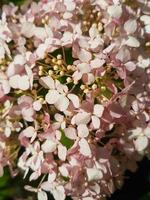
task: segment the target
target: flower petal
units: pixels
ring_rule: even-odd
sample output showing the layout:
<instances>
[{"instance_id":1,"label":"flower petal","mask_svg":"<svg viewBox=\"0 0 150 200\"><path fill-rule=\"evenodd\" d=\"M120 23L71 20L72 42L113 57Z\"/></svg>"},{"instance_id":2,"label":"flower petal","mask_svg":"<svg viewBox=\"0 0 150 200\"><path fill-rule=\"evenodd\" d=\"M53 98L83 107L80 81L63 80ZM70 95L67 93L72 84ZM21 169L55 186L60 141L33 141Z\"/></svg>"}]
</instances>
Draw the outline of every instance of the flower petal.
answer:
<instances>
[{"instance_id":1,"label":"flower petal","mask_svg":"<svg viewBox=\"0 0 150 200\"><path fill-rule=\"evenodd\" d=\"M91 150L89 145L87 141L87 139L86 141L83 137L79 142L80 152L82 155L91 157L92 153L91 155Z\"/></svg>"},{"instance_id":2,"label":"flower petal","mask_svg":"<svg viewBox=\"0 0 150 200\"><path fill-rule=\"evenodd\" d=\"M137 24L136 20L130 19L129 20L125 22L124 27L125 31L129 34L133 34L136 30L137 28Z\"/></svg>"},{"instance_id":3,"label":"flower petal","mask_svg":"<svg viewBox=\"0 0 150 200\"><path fill-rule=\"evenodd\" d=\"M56 108L61 111L63 112L64 111L68 108L69 104L69 101L67 97L63 95L59 95L59 97L55 103Z\"/></svg>"},{"instance_id":4,"label":"flower petal","mask_svg":"<svg viewBox=\"0 0 150 200\"><path fill-rule=\"evenodd\" d=\"M46 77L41 77L39 83L40 81L40 84L46 88L50 89L54 89L55 88L54 84L54 80L49 76L44 76Z\"/></svg>"},{"instance_id":5,"label":"flower petal","mask_svg":"<svg viewBox=\"0 0 150 200\"><path fill-rule=\"evenodd\" d=\"M88 131L87 125L83 124L79 124L77 128L78 132L78 136L81 138L87 137L89 134L89 129Z\"/></svg>"},{"instance_id":6,"label":"flower petal","mask_svg":"<svg viewBox=\"0 0 150 200\"><path fill-rule=\"evenodd\" d=\"M61 159L59 160L65 161L66 159L67 151L66 147L60 144L59 146L58 144L58 157Z\"/></svg>"},{"instance_id":7,"label":"flower petal","mask_svg":"<svg viewBox=\"0 0 150 200\"><path fill-rule=\"evenodd\" d=\"M48 200L48 198L46 192L42 191L39 191L38 194L38 200Z\"/></svg>"},{"instance_id":8,"label":"flower petal","mask_svg":"<svg viewBox=\"0 0 150 200\"><path fill-rule=\"evenodd\" d=\"M50 91L46 94L45 99L47 103L52 104L56 103L60 96L59 92L56 90L48 90Z\"/></svg>"},{"instance_id":9,"label":"flower petal","mask_svg":"<svg viewBox=\"0 0 150 200\"><path fill-rule=\"evenodd\" d=\"M101 117L103 113L104 109L104 106L100 104L96 104L95 103L94 108L93 114L97 116L97 117Z\"/></svg>"},{"instance_id":10,"label":"flower petal","mask_svg":"<svg viewBox=\"0 0 150 200\"><path fill-rule=\"evenodd\" d=\"M42 145L41 147L44 152L47 153L54 152L56 150L57 144L57 143L51 140L46 140Z\"/></svg>"},{"instance_id":11,"label":"flower petal","mask_svg":"<svg viewBox=\"0 0 150 200\"><path fill-rule=\"evenodd\" d=\"M103 175L101 171L99 169L93 168L87 168L86 172L87 170L88 181L98 180L102 179Z\"/></svg>"},{"instance_id":12,"label":"flower petal","mask_svg":"<svg viewBox=\"0 0 150 200\"><path fill-rule=\"evenodd\" d=\"M145 136L140 136L133 142L135 143L135 147L137 151L142 151L146 149L148 145L149 142L147 137Z\"/></svg>"},{"instance_id":13,"label":"flower petal","mask_svg":"<svg viewBox=\"0 0 150 200\"><path fill-rule=\"evenodd\" d=\"M70 99L73 104L75 108L79 108L80 102L79 101L79 97L77 95L73 94L68 94L67 98L68 97Z\"/></svg>"},{"instance_id":14,"label":"flower petal","mask_svg":"<svg viewBox=\"0 0 150 200\"><path fill-rule=\"evenodd\" d=\"M100 119L96 116L92 116L92 124L94 128L95 129L99 129L100 125Z\"/></svg>"},{"instance_id":15,"label":"flower petal","mask_svg":"<svg viewBox=\"0 0 150 200\"><path fill-rule=\"evenodd\" d=\"M140 42L134 37L133 36L129 36L125 43L127 46L132 47L139 47L140 46Z\"/></svg>"}]
</instances>

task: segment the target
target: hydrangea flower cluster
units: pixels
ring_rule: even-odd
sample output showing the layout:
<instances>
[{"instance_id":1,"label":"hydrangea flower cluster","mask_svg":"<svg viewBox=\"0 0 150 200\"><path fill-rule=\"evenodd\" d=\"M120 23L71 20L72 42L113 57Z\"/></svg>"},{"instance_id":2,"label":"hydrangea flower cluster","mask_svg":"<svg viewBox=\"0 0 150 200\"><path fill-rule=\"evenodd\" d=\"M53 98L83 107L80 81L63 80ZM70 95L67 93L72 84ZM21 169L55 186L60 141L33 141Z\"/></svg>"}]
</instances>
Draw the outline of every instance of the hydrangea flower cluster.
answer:
<instances>
[{"instance_id":1,"label":"hydrangea flower cluster","mask_svg":"<svg viewBox=\"0 0 150 200\"><path fill-rule=\"evenodd\" d=\"M2 176L4 167L9 166L12 176L16 176L19 170L24 172L23 178L29 178L30 185L24 186L27 190L36 192L39 200L47 200L49 191L56 200L63 200L69 195L75 200L104 200L123 184L125 170L136 171L137 163L145 156L150 157L150 35L150 2L141 0L130 1L126 0L41 0L37 3L29 2L19 8L13 4L5 5L1 8L0 31L0 176ZM36 187L31 184L34 180L38 180Z\"/></svg>"}]
</instances>

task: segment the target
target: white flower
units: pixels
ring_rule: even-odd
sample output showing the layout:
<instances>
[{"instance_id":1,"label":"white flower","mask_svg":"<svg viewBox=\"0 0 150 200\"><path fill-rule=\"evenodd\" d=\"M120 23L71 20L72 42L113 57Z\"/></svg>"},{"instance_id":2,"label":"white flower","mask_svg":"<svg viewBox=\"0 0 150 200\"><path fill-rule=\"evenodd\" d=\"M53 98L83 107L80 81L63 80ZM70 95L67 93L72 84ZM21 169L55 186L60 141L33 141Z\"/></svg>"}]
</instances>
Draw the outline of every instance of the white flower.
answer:
<instances>
[{"instance_id":1,"label":"white flower","mask_svg":"<svg viewBox=\"0 0 150 200\"><path fill-rule=\"evenodd\" d=\"M148 127L144 129L143 129L139 127L137 127L137 128L131 131L131 135L130 135L129 139L131 139L135 138L134 142L136 150L140 152L141 151L145 150L147 147L149 143L150 135L150 127Z\"/></svg>"},{"instance_id":2,"label":"white flower","mask_svg":"<svg viewBox=\"0 0 150 200\"><path fill-rule=\"evenodd\" d=\"M112 17L116 18L120 18L122 14L122 6L120 5L111 5L110 7L109 5L107 12L108 10L108 14Z\"/></svg>"},{"instance_id":3,"label":"white flower","mask_svg":"<svg viewBox=\"0 0 150 200\"><path fill-rule=\"evenodd\" d=\"M90 147L86 139L82 138L79 142L80 152L82 155L91 157L92 155Z\"/></svg>"},{"instance_id":4,"label":"white flower","mask_svg":"<svg viewBox=\"0 0 150 200\"><path fill-rule=\"evenodd\" d=\"M45 191L39 191L38 194L38 200L48 200L48 197Z\"/></svg>"},{"instance_id":5,"label":"white flower","mask_svg":"<svg viewBox=\"0 0 150 200\"><path fill-rule=\"evenodd\" d=\"M78 108L79 106L80 105L78 96L74 94L66 94L68 93L68 89L67 86L62 84L57 80L56 79L55 83L51 77L43 77L40 83L46 87L48 87L50 89L48 93L46 94L45 99L48 104L54 104L54 105L58 110L62 111L66 111L69 105L70 101L71 101L75 108Z\"/></svg>"},{"instance_id":6,"label":"white flower","mask_svg":"<svg viewBox=\"0 0 150 200\"><path fill-rule=\"evenodd\" d=\"M129 20L125 22L124 27L125 31L129 34L133 34L136 30L137 28L137 24L136 20L130 19Z\"/></svg>"},{"instance_id":7,"label":"white flower","mask_svg":"<svg viewBox=\"0 0 150 200\"><path fill-rule=\"evenodd\" d=\"M140 42L134 37L132 36L128 36L128 38L125 43L127 46L131 47L135 47L135 48L140 46Z\"/></svg>"},{"instance_id":8,"label":"white flower","mask_svg":"<svg viewBox=\"0 0 150 200\"><path fill-rule=\"evenodd\" d=\"M150 16L146 15L142 15L140 18L140 20L144 23L145 27L144 28L146 33L149 34L150 34Z\"/></svg>"},{"instance_id":9,"label":"white flower","mask_svg":"<svg viewBox=\"0 0 150 200\"><path fill-rule=\"evenodd\" d=\"M101 171L101 170L94 168L87 168L87 171L88 181L98 180L102 178L103 176L102 172Z\"/></svg>"},{"instance_id":10,"label":"white flower","mask_svg":"<svg viewBox=\"0 0 150 200\"><path fill-rule=\"evenodd\" d=\"M47 153L54 152L56 150L57 146L57 142L49 139L47 139L42 145L41 147L44 152Z\"/></svg>"},{"instance_id":11,"label":"white flower","mask_svg":"<svg viewBox=\"0 0 150 200\"><path fill-rule=\"evenodd\" d=\"M85 124L79 124L77 128L78 132L78 136L81 138L87 137L89 135L89 131L87 125Z\"/></svg>"}]
</instances>

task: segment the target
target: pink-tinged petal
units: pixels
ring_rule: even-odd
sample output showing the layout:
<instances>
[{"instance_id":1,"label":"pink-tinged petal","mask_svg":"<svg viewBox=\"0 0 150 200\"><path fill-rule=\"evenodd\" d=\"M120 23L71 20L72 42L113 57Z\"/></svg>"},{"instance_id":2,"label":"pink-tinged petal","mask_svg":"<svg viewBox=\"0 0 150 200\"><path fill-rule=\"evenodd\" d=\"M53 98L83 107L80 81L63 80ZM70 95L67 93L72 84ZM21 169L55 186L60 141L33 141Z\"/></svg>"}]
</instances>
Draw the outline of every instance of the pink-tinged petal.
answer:
<instances>
[{"instance_id":1,"label":"pink-tinged petal","mask_svg":"<svg viewBox=\"0 0 150 200\"><path fill-rule=\"evenodd\" d=\"M10 137L11 133L11 128L10 127L6 127L4 133L6 137Z\"/></svg>"},{"instance_id":2,"label":"pink-tinged petal","mask_svg":"<svg viewBox=\"0 0 150 200\"><path fill-rule=\"evenodd\" d=\"M24 188L29 191L34 192L38 192L38 189L28 185L24 185L26 186Z\"/></svg>"},{"instance_id":3,"label":"pink-tinged petal","mask_svg":"<svg viewBox=\"0 0 150 200\"><path fill-rule=\"evenodd\" d=\"M46 181L41 184L41 189L45 190L46 191L50 191L51 190L51 186L52 184L50 182Z\"/></svg>"},{"instance_id":4,"label":"pink-tinged petal","mask_svg":"<svg viewBox=\"0 0 150 200\"><path fill-rule=\"evenodd\" d=\"M137 28L137 24L136 20L130 19L129 20L125 22L124 27L125 31L129 34L133 34L136 30Z\"/></svg>"},{"instance_id":5,"label":"pink-tinged petal","mask_svg":"<svg viewBox=\"0 0 150 200\"><path fill-rule=\"evenodd\" d=\"M60 97L60 95L58 91L56 90L48 90L50 91L46 94L45 99L48 104L55 104L58 100Z\"/></svg>"},{"instance_id":6,"label":"pink-tinged petal","mask_svg":"<svg viewBox=\"0 0 150 200\"><path fill-rule=\"evenodd\" d=\"M31 68L27 65L25 65L25 69L28 77L29 78L29 82L32 89L33 86L33 74Z\"/></svg>"},{"instance_id":7,"label":"pink-tinged petal","mask_svg":"<svg viewBox=\"0 0 150 200\"><path fill-rule=\"evenodd\" d=\"M77 138L76 129L72 127L67 127L69 128L65 128L64 131L66 137L72 140L75 140Z\"/></svg>"},{"instance_id":8,"label":"pink-tinged petal","mask_svg":"<svg viewBox=\"0 0 150 200\"><path fill-rule=\"evenodd\" d=\"M96 36L99 35L99 32L96 26L92 26L89 31L89 36L92 38L98 37Z\"/></svg>"},{"instance_id":9,"label":"pink-tinged petal","mask_svg":"<svg viewBox=\"0 0 150 200\"><path fill-rule=\"evenodd\" d=\"M5 57L5 50L3 46L1 44L0 47L0 59L4 59Z\"/></svg>"},{"instance_id":10,"label":"pink-tinged petal","mask_svg":"<svg viewBox=\"0 0 150 200\"><path fill-rule=\"evenodd\" d=\"M66 32L64 33L62 39L61 37L62 44L63 46L72 44L73 38L73 34L72 33L68 31L69 32Z\"/></svg>"},{"instance_id":11,"label":"pink-tinged petal","mask_svg":"<svg viewBox=\"0 0 150 200\"><path fill-rule=\"evenodd\" d=\"M55 103L56 108L61 111L63 111L67 110L67 109L69 105L69 101L67 97L63 95L59 95L59 97L57 101Z\"/></svg>"},{"instance_id":12,"label":"pink-tinged petal","mask_svg":"<svg viewBox=\"0 0 150 200\"><path fill-rule=\"evenodd\" d=\"M63 122L64 118L64 116L58 113L57 112L54 116L55 120L58 122Z\"/></svg>"},{"instance_id":13,"label":"pink-tinged petal","mask_svg":"<svg viewBox=\"0 0 150 200\"><path fill-rule=\"evenodd\" d=\"M55 187L57 188L52 189L51 192L54 197L55 200L65 200L66 197L64 187L60 185L58 186Z\"/></svg>"},{"instance_id":14,"label":"pink-tinged petal","mask_svg":"<svg viewBox=\"0 0 150 200\"><path fill-rule=\"evenodd\" d=\"M77 67L81 73L87 73L91 71L90 65L86 63L81 63L77 65Z\"/></svg>"},{"instance_id":15,"label":"pink-tinged petal","mask_svg":"<svg viewBox=\"0 0 150 200\"><path fill-rule=\"evenodd\" d=\"M92 73L88 73L87 76L87 80L86 84L90 85L91 84L95 81L95 77Z\"/></svg>"},{"instance_id":16,"label":"pink-tinged petal","mask_svg":"<svg viewBox=\"0 0 150 200\"><path fill-rule=\"evenodd\" d=\"M96 58L90 62L90 64L92 68L93 69L97 68L102 67L105 62L105 60L104 59L100 59Z\"/></svg>"},{"instance_id":17,"label":"pink-tinged petal","mask_svg":"<svg viewBox=\"0 0 150 200\"><path fill-rule=\"evenodd\" d=\"M103 115L104 107L104 106L100 104L96 104L95 103L94 108L93 114L97 116L97 117L101 117Z\"/></svg>"},{"instance_id":18,"label":"pink-tinged petal","mask_svg":"<svg viewBox=\"0 0 150 200\"><path fill-rule=\"evenodd\" d=\"M56 178L56 174L53 170L52 172L48 174L48 182L50 183L54 182L54 181Z\"/></svg>"},{"instance_id":19,"label":"pink-tinged petal","mask_svg":"<svg viewBox=\"0 0 150 200\"><path fill-rule=\"evenodd\" d=\"M47 49L48 45L44 44L40 44L37 49L36 51L36 55L37 55L39 59L43 59L45 55L45 53Z\"/></svg>"},{"instance_id":20,"label":"pink-tinged petal","mask_svg":"<svg viewBox=\"0 0 150 200\"><path fill-rule=\"evenodd\" d=\"M82 138L79 142L79 144L80 150L79 150L82 155L91 157L92 155L90 147L86 139Z\"/></svg>"},{"instance_id":21,"label":"pink-tinged petal","mask_svg":"<svg viewBox=\"0 0 150 200\"><path fill-rule=\"evenodd\" d=\"M80 113L79 113L75 115L72 119L71 123L74 124L78 125L81 124L88 124L90 120L90 113L84 112Z\"/></svg>"},{"instance_id":22,"label":"pink-tinged petal","mask_svg":"<svg viewBox=\"0 0 150 200\"><path fill-rule=\"evenodd\" d=\"M122 14L122 6L120 5L112 5L108 7L107 11L110 16L114 18L120 18Z\"/></svg>"},{"instance_id":23,"label":"pink-tinged petal","mask_svg":"<svg viewBox=\"0 0 150 200\"><path fill-rule=\"evenodd\" d=\"M33 102L33 108L35 111L39 111L42 107L42 105L40 101L41 100L36 100L38 101Z\"/></svg>"},{"instance_id":24,"label":"pink-tinged petal","mask_svg":"<svg viewBox=\"0 0 150 200\"><path fill-rule=\"evenodd\" d=\"M124 63L130 60L131 58L130 51L126 48L121 48L118 52L116 56L116 60L117 59Z\"/></svg>"},{"instance_id":25,"label":"pink-tinged petal","mask_svg":"<svg viewBox=\"0 0 150 200\"><path fill-rule=\"evenodd\" d=\"M90 46L91 50L96 52L101 51L99 50L103 47L104 41L99 37L94 38L91 42L90 40Z\"/></svg>"},{"instance_id":26,"label":"pink-tinged petal","mask_svg":"<svg viewBox=\"0 0 150 200\"><path fill-rule=\"evenodd\" d=\"M42 145L41 147L44 152L47 153L54 152L56 150L57 144L57 143L51 140L46 140Z\"/></svg>"},{"instance_id":27,"label":"pink-tinged petal","mask_svg":"<svg viewBox=\"0 0 150 200\"><path fill-rule=\"evenodd\" d=\"M100 119L96 116L93 115L92 118L92 124L94 128L95 129L99 129L100 125Z\"/></svg>"},{"instance_id":28,"label":"pink-tinged petal","mask_svg":"<svg viewBox=\"0 0 150 200\"><path fill-rule=\"evenodd\" d=\"M30 38L34 35L34 33L35 25L33 23L29 22L24 22L21 26L21 32L25 37Z\"/></svg>"},{"instance_id":29,"label":"pink-tinged petal","mask_svg":"<svg viewBox=\"0 0 150 200\"><path fill-rule=\"evenodd\" d=\"M34 111L32 107L30 108L23 108L21 112L23 116L23 118L27 121L31 122L35 119L33 119Z\"/></svg>"},{"instance_id":30,"label":"pink-tinged petal","mask_svg":"<svg viewBox=\"0 0 150 200\"><path fill-rule=\"evenodd\" d=\"M136 150L138 151L142 151L146 149L148 145L149 141L147 137L145 136L139 136L134 142Z\"/></svg>"},{"instance_id":31,"label":"pink-tinged petal","mask_svg":"<svg viewBox=\"0 0 150 200\"><path fill-rule=\"evenodd\" d=\"M19 87L19 83L18 80L20 80L20 76L19 75L15 75L11 77L10 76L9 82L10 86L15 89L17 89Z\"/></svg>"},{"instance_id":32,"label":"pink-tinged petal","mask_svg":"<svg viewBox=\"0 0 150 200\"><path fill-rule=\"evenodd\" d=\"M131 47L135 47L135 48L140 46L140 42L134 37L132 36L128 36L128 38L125 43L127 46Z\"/></svg>"},{"instance_id":33,"label":"pink-tinged petal","mask_svg":"<svg viewBox=\"0 0 150 200\"><path fill-rule=\"evenodd\" d=\"M112 105L111 106L109 110L110 110L110 115L114 118L119 118L124 114L124 110L122 108L119 104L116 103Z\"/></svg>"},{"instance_id":34,"label":"pink-tinged petal","mask_svg":"<svg viewBox=\"0 0 150 200\"><path fill-rule=\"evenodd\" d=\"M80 105L79 98L77 95L73 94L68 94L68 96L67 96L71 101L73 104L75 108L79 108Z\"/></svg>"},{"instance_id":35,"label":"pink-tinged petal","mask_svg":"<svg viewBox=\"0 0 150 200\"><path fill-rule=\"evenodd\" d=\"M72 18L73 14L69 12L65 12L63 15L63 19L68 19Z\"/></svg>"},{"instance_id":36,"label":"pink-tinged petal","mask_svg":"<svg viewBox=\"0 0 150 200\"><path fill-rule=\"evenodd\" d=\"M33 136L35 132L35 129L31 126L28 127L22 132L25 137L29 137L29 138Z\"/></svg>"},{"instance_id":37,"label":"pink-tinged petal","mask_svg":"<svg viewBox=\"0 0 150 200\"><path fill-rule=\"evenodd\" d=\"M60 144L58 146L58 156L60 160L65 161L66 159L67 154L67 150L66 147Z\"/></svg>"},{"instance_id":38,"label":"pink-tinged petal","mask_svg":"<svg viewBox=\"0 0 150 200\"><path fill-rule=\"evenodd\" d=\"M68 177L69 175L69 173L66 167L64 166L60 166L59 169L59 171L63 177Z\"/></svg>"},{"instance_id":39,"label":"pink-tinged petal","mask_svg":"<svg viewBox=\"0 0 150 200\"><path fill-rule=\"evenodd\" d=\"M62 84L57 80L56 79L55 84L56 88L58 92L63 93L67 93L68 91L68 87L67 86Z\"/></svg>"},{"instance_id":40,"label":"pink-tinged petal","mask_svg":"<svg viewBox=\"0 0 150 200\"><path fill-rule=\"evenodd\" d=\"M20 76L20 77L18 81L18 88L22 90L28 90L30 86L29 80L27 75L23 75L25 76Z\"/></svg>"},{"instance_id":41,"label":"pink-tinged petal","mask_svg":"<svg viewBox=\"0 0 150 200\"><path fill-rule=\"evenodd\" d=\"M78 136L81 138L87 137L89 135L89 131L87 127L88 126L84 124L80 124L80 126L79 124L77 128L78 132Z\"/></svg>"},{"instance_id":42,"label":"pink-tinged petal","mask_svg":"<svg viewBox=\"0 0 150 200\"><path fill-rule=\"evenodd\" d=\"M144 135L148 138L150 139L150 127L146 127L144 130Z\"/></svg>"},{"instance_id":43,"label":"pink-tinged petal","mask_svg":"<svg viewBox=\"0 0 150 200\"><path fill-rule=\"evenodd\" d=\"M94 168L87 168L86 172L87 170L88 181L92 181L99 180L103 178L103 174L102 174L101 170Z\"/></svg>"},{"instance_id":44,"label":"pink-tinged petal","mask_svg":"<svg viewBox=\"0 0 150 200\"><path fill-rule=\"evenodd\" d=\"M98 183L94 183L90 188L97 194L99 194L101 190L99 189L101 189L99 184ZM93 200L95 200L94 198ZM90 199L89 198L89 200L90 200Z\"/></svg>"},{"instance_id":45,"label":"pink-tinged petal","mask_svg":"<svg viewBox=\"0 0 150 200\"><path fill-rule=\"evenodd\" d=\"M114 42L113 44L111 44L103 50L103 53L106 54L110 53L114 48L116 45Z\"/></svg>"},{"instance_id":46,"label":"pink-tinged petal","mask_svg":"<svg viewBox=\"0 0 150 200\"><path fill-rule=\"evenodd\" d=\"M149 34L150 34L150 24L148 25L146 25L145 28L144 28L146 33Z\"/></svg>"},{"instance_id":47,"label":"pink-tinged petal","mask_svg":"<svg viewBox=\"0 0 150 200\"><path fill-rule=\"evenodd\" d=\"M80 60L80 61L88 63L92 58L92 57L91 53L83 49L81 49L78 53L78 57Z\"/></svg>"},{"instance_id":48,"label":"pink-tinged petal","mask_svg":"<svg viewBox=\"0 0 150 200\"><path fill-rule=\"evenodd\" d=\"M66 7L67 11L73 11L75 9L76 5L74 1L72 0L64 0L64 4Z\"/></svg>"},{"instance_id":49,"label":"pink-tinged petal","mask_svg":"<svg viewBox=\"0 0 150 200\"><path fill-rule=\"evenodd\" d=\"M24 56L20 54L21 55L16 55L14 59L14 64L19 65L23 65L27 62L26 61Z\"/></svg>"},{"instance_id":50,"label":"pink-tinged petal","mask_svg":"<svg viewBox=\"0 0 150 200\"><path fill-rule=\"evenodd\" d=\"M46 77L41 77L39 82L40 82L41 85L48 89L54 89L55 88L54 81L50 76L44 76Z\"/></svg>"},{"instance_id":51,"label":"pink-tinged petal","mask_svg":"<svg viewBox=\"0 0 150 200\"><path fill-rule=\"evenodd\" d=\"M145 25L149 25L150 23L150 16L148 15L142 15L140 18L140 19Z\"/></svg>"},{"instance_id":52,"label":"pink-tinged petal","mask_svg":"<svg viewBox=\"0 0 150 200\"><path fill-rule=\"evenodd\" d=\"M33 172L30 176L29 181L37 180L39 177L39 173L37 171Z\"/></svg>"},{"instance_id":53,"label":"pink-tinged petal","mask_svg":"<svg viewBox=\"0 0 150 200\"><path fill-rule=\"evenodd\" d=\"M38 194L38 200L48 200L48 198L47 193L43 191L39 191Z\"/></svg>"},{"instance_id":54,"label":"pink-tinged petal","mask_svg":"<svg viewBox=\"0 0 150 200\"><path fill-rule=\"evenodd\" d=\"M127 62L125 65L125 66L128 71L134 71L136 68L136 64L132 62Z\"/></svg>"},{"instance_id":55,"label":"pink-tinged petal","mask_svg":"<svg viewBox=\"0 0 150 200\"><path fill-rule=\"evenodd\" d=\"M8 80L3 80L2 82L2 86L4 93L4 94L8 94L10 91L10 86Z\"/></svg>"},{"instance_id":56,"label":"pink-tinged petal","mask_svg":"<svg viewBox=\"0 0 150 200\"><path fill-rule=\"evenodd\" d=\"M82 73L77 71L76 70L72 76L74 81L77 81L81 79L82 77Z\"/></svg>"},{"instance_id":57,"label":"pink-tinged petal","mask_svg":"<svg viewBox=\"0 0 150 200\"><path fill-rule=\"evenodd\" d=\"M34 35L39 39L43 40L47 37L47 33L46 32L45 27L35 27L34 30Z\"/></svg>"}]
</instances>

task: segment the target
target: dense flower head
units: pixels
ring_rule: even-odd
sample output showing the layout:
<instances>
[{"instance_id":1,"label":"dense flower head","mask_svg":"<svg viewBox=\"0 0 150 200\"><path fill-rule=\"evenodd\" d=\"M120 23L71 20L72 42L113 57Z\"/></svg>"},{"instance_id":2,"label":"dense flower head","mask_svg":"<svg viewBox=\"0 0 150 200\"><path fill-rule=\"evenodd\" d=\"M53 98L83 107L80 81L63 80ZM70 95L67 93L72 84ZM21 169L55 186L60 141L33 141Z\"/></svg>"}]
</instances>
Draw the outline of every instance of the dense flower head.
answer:
<instances>
[{"instance_id":1,"label":"dense flower head","mask_svg":"<svg viewBox=\"0 0 150 200\"><path fill-rule=\"evenodd\" d=\"M150 157L150 59L149 55L150 51L150 14L148 10L150 6L148 1L136 0L134 4L127 0L41 0L37 3L30 2L18 8L12 4L4 5L2 9L0 23L0 175L3 175L3 168L8 165L13 176L17 174L17 170L24 172L23 178L29 177L30 186L26 184L25 189L38 193L38 200L48 200L47 193L50 192L56 200L62 200L69 196L76 200L102 200L109 196L118 188L122 186L124 178L124 174L127 169L135 171L137 167L137 162L145 156ZM41 179L37 187L32 187L32 181Z\"/></svg>"}]
</instances>

